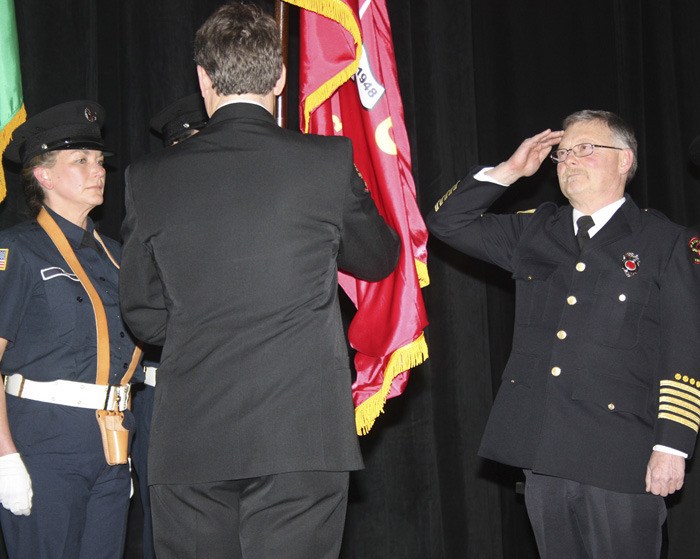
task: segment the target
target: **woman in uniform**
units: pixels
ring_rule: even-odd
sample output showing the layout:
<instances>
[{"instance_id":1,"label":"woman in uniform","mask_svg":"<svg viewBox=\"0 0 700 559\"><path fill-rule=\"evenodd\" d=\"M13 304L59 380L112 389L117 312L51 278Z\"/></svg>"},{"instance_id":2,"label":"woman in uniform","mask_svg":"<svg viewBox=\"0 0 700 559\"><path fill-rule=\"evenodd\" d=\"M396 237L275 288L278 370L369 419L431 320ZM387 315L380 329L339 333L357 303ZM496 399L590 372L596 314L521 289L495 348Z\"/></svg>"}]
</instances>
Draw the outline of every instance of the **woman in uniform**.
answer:
<instances>
[{"instance_id":1,"label":"woman in uniform","mask_svg":"<svg viewBox=\"0 0 700 559\"><path fill-rule=\"evenodd\" d=\"M9 558L122 558L130 493L130 475L124 445L126 428L134 421L128 410L129 384L136 370L143 379L138 362L140 354L121 319L117 295L120 248L116 242L97 233L88 213L103 202L105 175L101 126L105 117L102 107L88 100L60 104L29 119L16 130L4 156L22 165L24 188L33 219L0 232L0 369L4 377L5 391L0 393L0 518Z\"/></svg>"}]
</instances>

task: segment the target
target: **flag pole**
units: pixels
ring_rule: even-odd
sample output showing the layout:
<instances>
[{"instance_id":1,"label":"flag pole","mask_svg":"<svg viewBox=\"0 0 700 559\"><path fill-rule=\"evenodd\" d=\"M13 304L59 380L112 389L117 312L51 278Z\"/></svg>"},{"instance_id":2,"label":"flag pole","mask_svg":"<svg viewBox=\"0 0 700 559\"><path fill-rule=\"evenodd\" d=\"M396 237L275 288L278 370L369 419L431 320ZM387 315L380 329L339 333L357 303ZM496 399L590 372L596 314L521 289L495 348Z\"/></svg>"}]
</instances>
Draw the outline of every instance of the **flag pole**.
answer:
<instances>
[{"instance_id":1,"label":"flag pole","mask_svg":"<svg viewBox=\"0 0 700 559\"><path fill-rule=\"evenodd\" d=\"M289 7L286 2L280 0L276 0L275 5L275 19L277 23L278 33L282 47L282 52L283 62L286 68L288 66L289 48ZM275 117L279 126L285 128L287 127L287 89L286 87L276 100L275 113Z\"/></svg>"}]
</instances>

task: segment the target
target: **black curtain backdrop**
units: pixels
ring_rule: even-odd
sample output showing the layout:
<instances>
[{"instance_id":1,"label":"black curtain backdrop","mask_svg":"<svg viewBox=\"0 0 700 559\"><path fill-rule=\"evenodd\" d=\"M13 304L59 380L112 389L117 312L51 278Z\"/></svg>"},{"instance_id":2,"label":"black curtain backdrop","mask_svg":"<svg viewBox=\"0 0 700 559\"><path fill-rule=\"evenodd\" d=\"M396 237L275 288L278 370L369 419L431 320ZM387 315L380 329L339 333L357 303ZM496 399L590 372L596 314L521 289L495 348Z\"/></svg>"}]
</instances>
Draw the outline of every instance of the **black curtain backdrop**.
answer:
<instances>
[{"instance_id":1,"label":"black curtain backdrop","mask_svg":"<svg viewBox=\"0 0 700 559\"><path fill-rule=\"evenodd\" d=\"M686 226L700 222L700 170L688 163L687 147L700 130L700 3L696 0L590 0L585 3L491 0L387 0L420 206L425 213L443 192L477 163L496 164L511 153L523 138L548 127L558 128L564 116L583 107L616 111L636 128L639 141L639 171L629 189L639 204L657 208ZM424 291L431 324L426 331L431 355L427 363L413 371L405 395L390 401L371 433L361 439L367 469L353 475L342 557L362 559L521 559L537 557L522 498L515 490L520 472L476 457L479 441L509 350L512 331L513 295L510 277L500 270L468 258L435 241L429 246L431 283ZM161 145L148 131L148 119L165 105L197 89L191 48L195 30L221 1L207 0L15 0L26 106L30 115L67 99L97 99L107 110L106 142L117 154L109 159L106 201L94 214L103 232L118 239L123 212L123 172L130 162ZM664 557L686 559L700 556L700 473L691 460L685 489L668 499L670 513ZM546 200L561 200L553 166L545 163L539 173L515 186L498 203L497 211L529 209ZM298 14L291 8L289 128L297 127ZM10 195L0 207L1 228L20 220L25 208L16 174L9 168ZM134 502L125 558L141 557L138 500ZM273 12L272 0L257 2Z\"/></svg>"}]
</instances>

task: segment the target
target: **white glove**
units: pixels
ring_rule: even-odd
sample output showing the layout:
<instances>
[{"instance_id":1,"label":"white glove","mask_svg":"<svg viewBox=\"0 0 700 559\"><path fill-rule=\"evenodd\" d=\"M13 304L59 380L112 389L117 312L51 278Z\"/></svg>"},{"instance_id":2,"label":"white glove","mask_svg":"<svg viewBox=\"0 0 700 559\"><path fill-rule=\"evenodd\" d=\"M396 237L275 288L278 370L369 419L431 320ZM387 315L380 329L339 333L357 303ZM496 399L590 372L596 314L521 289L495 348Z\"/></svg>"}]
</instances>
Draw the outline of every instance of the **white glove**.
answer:
<instances>
[{"instance_id":1,"label":"white glove","mask_svg":"<svg viewBox=\"0 0 700 559\"><path fill-rule=\"evenodd\" d=\"M18 452L0 457L0 501L3 507L16 515L23 515L27 516L30 514L33 494L30 476Z\"/></svg>"}]
</instances>

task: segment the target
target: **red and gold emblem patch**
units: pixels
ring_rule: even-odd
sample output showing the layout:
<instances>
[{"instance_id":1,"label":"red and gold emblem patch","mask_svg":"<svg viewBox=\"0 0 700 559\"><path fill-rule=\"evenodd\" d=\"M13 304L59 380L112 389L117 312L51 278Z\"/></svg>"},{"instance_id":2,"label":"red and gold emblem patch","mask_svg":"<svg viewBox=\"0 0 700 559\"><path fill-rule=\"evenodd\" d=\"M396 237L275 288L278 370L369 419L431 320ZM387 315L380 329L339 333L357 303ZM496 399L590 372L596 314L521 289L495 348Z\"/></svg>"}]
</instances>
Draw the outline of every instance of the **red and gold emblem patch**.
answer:
<instances>
[{"instance_id":1,"label":"red and gold emblem patch","mask_svg":"<svg viewBox=\"0 0 700 559\"><path fill-rule=\"evenodd\" d=\"M700 264L700 237L697 236L690 239L688 246L689 246L691 259L694 264Z\"/></svg>"},{"instance_id":2,"label":"red and gold emblem patch","mask_svg":"<svg viewBox=\"0 0 700 559\"><path fill-rule=\"evenodd\" d=\"M640 263L639 256L631 252L628 252L623 255L623 264L622 268L624 272L627 277L631 277L637 273Z\"/></svg>"}]
</instances>

